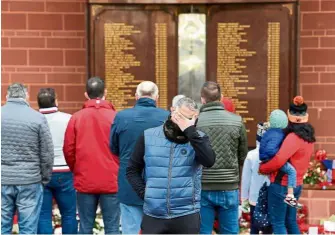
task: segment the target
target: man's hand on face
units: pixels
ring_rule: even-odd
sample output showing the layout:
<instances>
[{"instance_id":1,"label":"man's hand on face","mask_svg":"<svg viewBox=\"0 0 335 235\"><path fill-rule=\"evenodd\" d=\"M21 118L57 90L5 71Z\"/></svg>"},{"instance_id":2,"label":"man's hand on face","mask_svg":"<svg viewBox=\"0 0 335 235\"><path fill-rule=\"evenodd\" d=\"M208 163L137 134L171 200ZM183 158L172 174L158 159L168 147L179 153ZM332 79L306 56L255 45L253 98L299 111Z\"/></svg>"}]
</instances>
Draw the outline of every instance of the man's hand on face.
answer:
<instances>
[{"instance_id":1,"label":"man's hand on face","mask_svg":"<svg viewBox=\"0 0 335 235\"><path fill-rule=\"evenodd\" d=\"M195 115L190 119L188 119L181 114L177 111L174 111L172 114L171 120L178 125L181 130L183 131L189 127L194 125L197 118L197 115Z\"/></svg>"}]
</instances>

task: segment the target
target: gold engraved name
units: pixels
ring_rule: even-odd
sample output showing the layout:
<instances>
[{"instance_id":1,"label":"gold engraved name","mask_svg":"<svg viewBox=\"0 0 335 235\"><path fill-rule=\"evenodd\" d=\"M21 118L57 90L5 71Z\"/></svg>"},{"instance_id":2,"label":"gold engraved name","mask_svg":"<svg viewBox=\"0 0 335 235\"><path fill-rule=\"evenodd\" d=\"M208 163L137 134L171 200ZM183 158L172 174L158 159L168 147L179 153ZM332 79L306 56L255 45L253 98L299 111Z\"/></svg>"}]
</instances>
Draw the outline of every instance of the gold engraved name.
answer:
<instances>
[{"instance_id":1,"label":"gold engraved name","mask_svg":"<svg viewBox=\"0 0 335 235\"><path fill-rule=\"evenodd\" d=\"M243 73L246 67L243 63L249 58L255 55L256 51L250 51L241 47L245 43L249 41L245 38L247 35L246 29L250 28L250 25L242 25L238 23L218 23L217 30L217 38L218 42L217 51L217 81L222 88L224 97L231 98L236 107L236 113L242 115L245 123L255 119L246 115L250 112L248 112L248 101L240 99L239 95L246 95L252 91L254 92L256 88L247 86L248 81L248 74ZM244 87L243 84L247 84Z\"/></svg>"},{"instance_id":2,"label":"gold engraved name","mask_svg":"<svg viewBox=\"0 0 335 235\"><path fill-rule=\"evenodd\" d=\"M155 77L156 83L159 88L159 95L158 106L164 109L168 109L168 73L167 50L167 24L165 23L155 23Z\"/></svg>"},{"instance_id":3,"label":"gold engraved name","mask_svg":"<svg viewBox=\"0 0 335 235\"><path fill-rule=\"evenodd\" d=\"M133 74L126 72L126 70L132 67L138 67L141 65L140 61L137 61L135 56L129 52L136 50L134 44L129 38L129 36L140 33L140 30L135 30L133 26L122 23L105 23L104 26L105 64L105 77L106 87L108 91L107 95L107 99L112 101L117 110L121 110L125 108L129 108L128 101L135 99L133 89L143 80L136 80Z\"/></svg>"},{"instance_id":4,"label":"gold engraved name","mask_svg":"<svg viewBox=\"0 0 335 235\"><path fill-rule=\"evenodd\" d=\"M280 22L268 22L268 36L267 40L268 52L267 83L267 117L269 118L271 112L275 109L279 109L279 89L280 67Z\"/></svg>"}]
</instances>

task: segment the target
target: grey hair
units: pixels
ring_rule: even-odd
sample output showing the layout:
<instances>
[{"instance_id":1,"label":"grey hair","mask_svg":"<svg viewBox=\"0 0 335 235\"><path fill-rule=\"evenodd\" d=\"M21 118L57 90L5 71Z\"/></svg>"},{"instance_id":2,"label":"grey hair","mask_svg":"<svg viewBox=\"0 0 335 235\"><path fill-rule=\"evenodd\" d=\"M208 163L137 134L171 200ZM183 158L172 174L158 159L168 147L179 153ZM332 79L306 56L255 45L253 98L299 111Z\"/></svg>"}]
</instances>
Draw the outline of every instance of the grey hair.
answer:
<instances>
[{"instance_id":1,"label":"grey hair","mask_svg":"<svg viewBox=\"0 0 335 235\"><path fill-rule=\"evenodd\" d=\"M158 86L154 83L150 81L146 81L142 82L137 86L136 93L137 96L142 97L144 96L154 98L152 99L156 99L158 96Z\"/></svg>"},{"instance_id":2,"label":"grey hair","mask_svg":"<svg viewBox=\"0 0 335 235\"><path fill-rule=\"evenodd\" d=\"M177 95L173 98L172 103L172 107L176 107L176 105L180 99L187 97L184 95Z\"/></svg>"},{"instance_id":3,"label":"grey hair","mask_svg":"<svg viewBox=\"0 0 335 235\"><path fill-rule=\"evenodd\" d=\"M19 98L26 99L27 97L27 89L23 84L19 83L14 83L8 87L7 92L7 98Z\"/></svg>"},{"instance_id":4,"label":"grey hair","mask_svg":"<svg viewBox=\"0 0 335 235\"><path fill-rule=\"evenodd\" d=\"M185 106L190 109L196 111L198 111L198 106L195 101L190 98L186 97L179 99L178 102L177 102L175 107L178 108L182 108L180 107Z\"/></svg>"}]
</instances>

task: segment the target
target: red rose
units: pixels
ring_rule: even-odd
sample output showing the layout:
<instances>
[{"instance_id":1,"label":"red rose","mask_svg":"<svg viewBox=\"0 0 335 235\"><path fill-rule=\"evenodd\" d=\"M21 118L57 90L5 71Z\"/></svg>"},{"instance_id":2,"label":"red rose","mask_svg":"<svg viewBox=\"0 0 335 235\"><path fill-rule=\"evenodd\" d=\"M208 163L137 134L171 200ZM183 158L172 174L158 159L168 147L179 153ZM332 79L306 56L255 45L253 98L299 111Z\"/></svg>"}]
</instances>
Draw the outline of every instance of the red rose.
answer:
<instances>
[{"instance_id":1,"label":"red rose","mask_svg":"<svg viewBox=\"0 0 335 235\"><path fill-rule=\"evenodd\" d=\"M318 161L322 161L326 159L327 158L327 154L325 150L317 150L315 154L315 159Z\"/></svg>"}]
</instances>

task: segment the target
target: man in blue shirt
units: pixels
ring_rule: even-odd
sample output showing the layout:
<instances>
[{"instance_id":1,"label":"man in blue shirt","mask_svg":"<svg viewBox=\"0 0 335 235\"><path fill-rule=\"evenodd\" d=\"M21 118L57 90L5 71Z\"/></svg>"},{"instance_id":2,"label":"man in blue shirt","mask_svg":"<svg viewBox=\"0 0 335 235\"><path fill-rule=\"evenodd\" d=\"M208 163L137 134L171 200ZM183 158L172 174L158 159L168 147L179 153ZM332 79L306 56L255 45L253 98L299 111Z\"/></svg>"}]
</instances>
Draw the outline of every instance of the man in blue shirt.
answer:
<instances>
[{"instance_id":1,"label":"man in blue shirt","mask_svg":"<svg viewBox=\"0 0 335 235\"><path fill-rule=\"evenodd\" d=\"M162 125L169 115L169 112L156 107L158 98L158 88L155 83L148 81L144 81L138 85L136 92L136 103L134 107L129 109L126 109L117 113L112 126L110 142L111 151L120 157L120 166L118 176L118 193L120 202L121 216L121 225L123 234L138 234L140 230L140 226L142 221L143 211L143 200L139 198L130 185L126 177L126 169L130 158L135 147L136 142L140 135L143 134L144 130Z\"/></svg>"}]
</instances>

